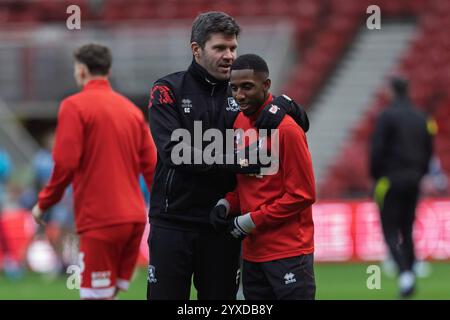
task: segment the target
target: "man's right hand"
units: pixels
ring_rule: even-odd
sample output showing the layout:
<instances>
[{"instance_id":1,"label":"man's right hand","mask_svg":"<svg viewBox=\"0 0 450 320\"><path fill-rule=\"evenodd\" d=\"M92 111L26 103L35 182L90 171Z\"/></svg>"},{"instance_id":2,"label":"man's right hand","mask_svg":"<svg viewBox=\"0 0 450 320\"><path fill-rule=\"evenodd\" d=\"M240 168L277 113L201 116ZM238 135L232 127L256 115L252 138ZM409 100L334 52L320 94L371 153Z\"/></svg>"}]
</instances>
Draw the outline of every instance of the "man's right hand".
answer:
<instances>
[{"instance_id":1,"label":"man's right hand","mask_svg":"<svg viewBox=\"0 0 450 320\"><path fill-rule=\"evenodd\" d=\"M226 206L222 204L218 204L211 210L209 218L210 218L210 222L216 232L223 232L227 230L229 223L228 219L227 218L227 210Z\"/></svg>"},{"instance_id":2,"label":"man's right hand","mask_svg":"<svg viewBox=\"0 0 450 320\"><path fill-rule=\"evenodd\" d=\"M279 125L283 119L286 114L290 115L299 126L306 132L309 130L309 120L307 114L304 109L300 106L293 100L289 97L285 95L282 95L277 97L269 104L263 109L256 122L255 121L255 126L259 129L276 129ZM279 107L274 109L274 106Z\"/></svg>"},{"instance_id":3,"label":"man's right hand","mask_svg":"<svg viewBox=\"0 0 450 320\"><path fill-rule=\"evenodd\" d=\"M261 174L261 169L266 167L270 167L270 165L252 164L248 164L248 160L247 162L239 164L217 164L216 166L221 170L236 174L254 174L258 175Z\"/></svg>"},{"instance_id":4,"label":"man's right hand","mask_svg":"<svg viewBox=\"0 0 450 320\"><path fill-rule=\"evenodd\" d=\"M260 162L259 155L260 150L258 148L257 143L253 143L253 144L242 149L236 149L231 157L233 163L226 164L229 159L226 154L223 157L223 164L215 164L219 169L237 174L254 174L258 175L261 174L261 170L265 168L271 167L271 163L263 164Z\"/></svg>"},{"instance_id":5,"label":"man's right hand","mask_svg":"<svg viewBox=\"0 0 450 320\"><path fill-rule=\"evenodd\" d=\"M43 212L38 205L37 203L32 209L31 213L35 221L40 225L45 226L46 223L45 222L43 219L44 214L44 210Z\"/></svg>"}]
</instances>

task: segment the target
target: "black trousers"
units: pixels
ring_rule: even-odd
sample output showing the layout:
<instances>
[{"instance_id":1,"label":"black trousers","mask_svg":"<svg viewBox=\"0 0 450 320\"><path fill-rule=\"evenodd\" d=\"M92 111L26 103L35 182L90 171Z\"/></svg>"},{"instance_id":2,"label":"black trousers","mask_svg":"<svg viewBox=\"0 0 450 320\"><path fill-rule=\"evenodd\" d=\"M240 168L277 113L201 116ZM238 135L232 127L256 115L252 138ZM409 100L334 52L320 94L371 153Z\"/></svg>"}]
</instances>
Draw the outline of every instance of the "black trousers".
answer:
<instances>
[{"instance_id":1,"label":"black trousers","mask_svg":"<svg viewBox=\"0 0 450 320\"><path fill-rule=\"evenodd\" d=\"M314 300L316 289L313 262L313 254L308 254L271 261L265 262L251 262L244 260L243 265L243 292L246 300Z\"/></svg>"},{"instance_id":2,"label":"black trousers","mask_svg":"<svg viewBox=\"0 0 450 320\"><path fill-rule=\"evenodd\" d=\"M205 233L175 230L152 226L149 236L149 250L150 256L147 292L147 300L189 300L192 277L197 293L198 300L235 300L239 282L239 263L241 243L227 234Z\"/></svg>"},{"instance_id":3,"label":"black trousers","mask_svg":"<svg viewBox=\"0 0 450 320\"><path fill-rule=\"evenodd\" d=\"M413 226L415 218L415 214L419 193L419 185L417 181L408 182L406 179L391 181L391 186L387 192L385 197L383 206L381 209L381 222L385 240L391 254L400 272L412 270L415 259L414 245L412 236L413 232Z\"/></svg>"}]
</instances>

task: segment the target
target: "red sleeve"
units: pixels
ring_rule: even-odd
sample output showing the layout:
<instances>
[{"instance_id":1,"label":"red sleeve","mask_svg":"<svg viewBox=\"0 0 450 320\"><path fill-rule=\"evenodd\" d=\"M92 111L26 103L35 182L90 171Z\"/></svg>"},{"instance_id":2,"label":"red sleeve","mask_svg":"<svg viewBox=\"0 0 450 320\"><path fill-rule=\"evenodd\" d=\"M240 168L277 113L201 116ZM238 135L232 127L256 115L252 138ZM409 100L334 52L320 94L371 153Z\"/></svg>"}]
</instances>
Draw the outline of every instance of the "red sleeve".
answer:
<instances>
[{"instance_id":1,"label":"red sleeve","mask_svg":"<svg viewBox=\"0 0 450 320\"><path fill-rule=\"evenodd\" d=\"M38 199L39 207L44 211L60 201L64 193L65 189L72 181L75 170L78 168L83 148L83 141L84 141L82 120L75 106L66 100L62 102L59 114L53 153L54 165L52 175L48 183L39 194Z\"/></svg>"},{"instance_id":2,"label":"red sleeve","mask_svg":"<svg viewBox=\"0 0 450 320\"><path fill-rule=\"evenodd\" d=\"M142 144L140 152L140 166L141 172L147 185L149 192L151 191L151 188L155 169L157 160L157 154L155 145L148 126L144 120L141 126L143 126L142 131L143 136L142 139Z\"/></svg>"},{"instance_id":3,"label":"red sleeve","mask_svg":"<svg viewBox=\"0 0 450 320\"><path fill-rule=\"evenodd\" d=\"M259 210L251 213L251 217L256 226L277 224L283 221L287 217L296 214L315 203L315 186L312 163L306 140L305 132L299 127L289 125L279 130L280 171L282 169L283 182L285 189L284 195L270 204L261 206Z\"/></svg>"},{"instance_id":4,"label":"red sleeve","mask_svg":"<svg viewBox=\"0 0 450 320\"><path fill-rule=\"evenodd\" d=\"M227 200L230 205L230 210L229 214L232 215L236 215L240 214L240 208L239 195L237 191L235 190L236 191L229 192L225 195L225 199Z\"/></svg>"}]
</instances>

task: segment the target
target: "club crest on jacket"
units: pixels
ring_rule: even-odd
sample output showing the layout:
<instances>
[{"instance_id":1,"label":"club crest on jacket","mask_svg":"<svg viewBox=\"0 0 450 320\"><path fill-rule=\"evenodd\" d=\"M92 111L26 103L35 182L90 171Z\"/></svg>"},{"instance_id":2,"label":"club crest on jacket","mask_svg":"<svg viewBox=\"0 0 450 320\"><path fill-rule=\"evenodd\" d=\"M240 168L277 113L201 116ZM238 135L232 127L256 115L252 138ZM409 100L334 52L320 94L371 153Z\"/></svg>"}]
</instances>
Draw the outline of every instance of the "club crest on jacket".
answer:
<instances>
[{"instance_id":1,"label":"club crest on jacket","mask_svg":"<svg viewBox=\"0 0 450 320\"><path fill-rule=\"evenodd\" d=\"M228 107L226 109L227 111L231 111L236 112L240 110L240 108L238 104L233 97L228 97Z\"/></svg>"}]
</instances>

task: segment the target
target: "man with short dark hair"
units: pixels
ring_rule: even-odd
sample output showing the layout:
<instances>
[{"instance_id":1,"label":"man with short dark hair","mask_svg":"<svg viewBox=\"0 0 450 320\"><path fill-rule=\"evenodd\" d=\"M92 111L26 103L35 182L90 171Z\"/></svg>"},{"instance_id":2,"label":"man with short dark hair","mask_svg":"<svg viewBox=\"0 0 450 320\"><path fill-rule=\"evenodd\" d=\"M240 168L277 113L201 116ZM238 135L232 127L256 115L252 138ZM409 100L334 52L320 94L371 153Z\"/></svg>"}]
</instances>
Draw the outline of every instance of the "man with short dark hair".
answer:
<instances>
[{"instance_id":1,"label":"man with short dark hair","mask_svg":"<svg viewBox=\"0 0 450 320\"><path fill-rule=\"evenodd\" d=\"M262 58L254 54L246 54L237 58L232 65L230 83L231 91L241 110L234 123L234 130L242 130L236 141L238 150L247 148L254 149L252 145L257 146L259 154L265 150L278 165L267 169L265 173L260 175L250 174L237 174L237 189L220 200L209 216L217 231L228 231L234 238L243 239L243 263L242 272L244 297L248 300L278 300L315 299L315 284L313 262L314 243L313 239L314 227L312 217L312 205L315 200L315 185L311 157L308 149L305 132L290 116L284 117L277 129L269 134L257 131L255 123L260 113L267 105L274 110L278 108L273 102L273 97L269 91L271 84L268 66Z\"/></svg>"},{"instance_id":2,"label":"man with short dark hair","mask_svg":"<svg viewBox=\"0 0 450 320\"><path fill-rule=\"evenodd\" d=\"M74 57L77 63L84 64L88 68L91 75L96 76L94 75L104 76L109 74L112 62L112 56L110 51L107 47L95 44L87 44L77 49L74 53Z\"/></svg>"},{"instance_id":3,"label":"man with short dark hair","mask_svg":"<svg viewBox=\"0 0 450 320\"><path fill-rule=\"evenodd\" d=\"M259 173L259 166L241 167L240 165L219 163L208 164L202 159L209 143L202 139L202 132L219 131L223 138L227 128L231 128L240 108L230 94L228 83L231 66L236 57L237 43L240 28L233 18L222 12L209 12L198 15L192 26L191 45L193 60L187 71L170 74L156 81L152 89L149 110L150 125L158 152L158 160L150 204L149 218L151 225L149 240L149 252L150 256L147 299L189 299L192 278L200 299L235 299L238 286L238 276L240 249L240 242L227 235L215 233L209 221L209 212L222 197L235 186L235 172L254 170ZM276 114L264 109L259 120L261 127L276 127L287 112L297 112L304 126L308 125L306 114L289 99L281 97L277 102L281 108ZM172 134L180 128L188 131L192 140L185 152L194 161L178 163L173 159L175 147L181 142L172 139Z\"/></svg>"},{"instance_id":4,"label":"man with short dark hair","mask_svg":"<svg viewBox=\"0 0 450 320\"><path fill-rule=\"evenodd\" d=\"M384 237L390 253L397 265L399 274L399 286L400 296L404 298L411 296L415 290L415 275L413 271L413 265L415 261L414 245L412 236L415 217L415 211L419 195L420 181L427 172L429 163L432 153L432 137L436 127L432 120L427 120L426 115L415 109L408 96L408 82L402 78L393 78L390 84L393 100L391 106L380 115L375 127L372 140L370 159L370 173L376 182L375 189L375 200L379 208Z\"/></svg>"},{"instance_id":5,"label":"man with short dark hair","mask_svg":"<svg viewBox=\"0 0 450 320\"><path fill-rule=\"evenodd\" d=\"M80 254L81 282L80 295L82 299L113 299L119 290L127 290L138 257L139 247L146 221L144 200L140 188L138 176L142 173L150 190L156 161L156 151L149 129L142 113L134 104L111 88L108 79L112 58L108 48L97 44L90 44L81 47L75 53L75 78L82 91L65 99L61 104L53 153L54 163L53 173L49 182L39 194L38 202L31 211L37 223L43 223L43 216L46 211L61 199L67 186L73 182L76 229L80 236Z\"/></svg>"}]
</instances>

